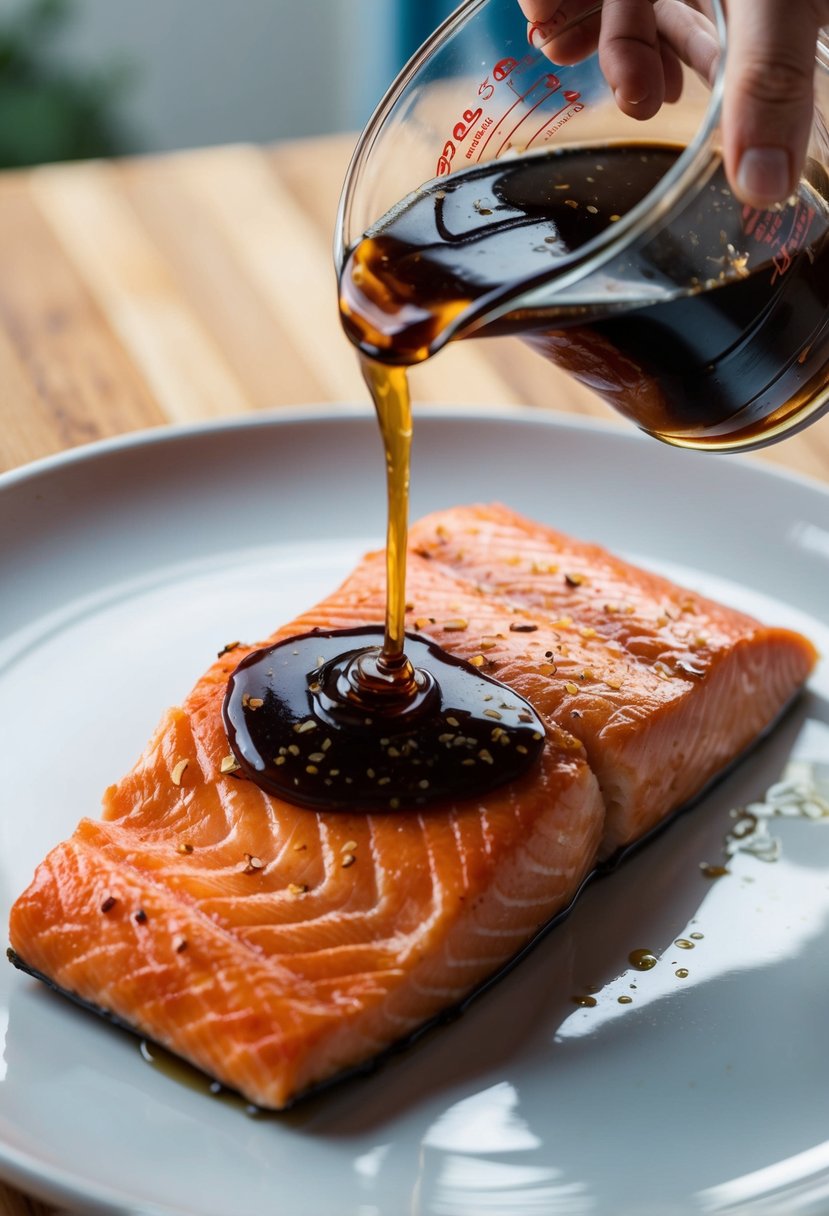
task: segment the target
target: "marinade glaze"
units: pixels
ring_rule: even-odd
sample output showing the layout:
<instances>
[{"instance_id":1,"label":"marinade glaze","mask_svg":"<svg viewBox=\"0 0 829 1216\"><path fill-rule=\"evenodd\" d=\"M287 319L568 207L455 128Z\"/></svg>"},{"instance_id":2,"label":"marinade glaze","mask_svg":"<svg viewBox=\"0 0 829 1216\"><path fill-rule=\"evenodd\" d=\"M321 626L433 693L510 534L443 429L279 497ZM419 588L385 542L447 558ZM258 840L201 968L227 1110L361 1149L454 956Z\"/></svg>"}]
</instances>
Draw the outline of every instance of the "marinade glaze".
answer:
<instances>
[{"instance_id":1,"label":"marinade glaze","mask_svg":"<svg viewBox=\"0 0 829 1216\"><path fill-rule=\"evenodd\" d=\"M456 316L488 292L552 267L624 215L656 186L682 150L671 146L641 144L567 150L495 162L429 186L392 211L349 253L340 275L340 313L346 333L357 347L380 425L388 470L387 599L385 627L309 634L251 654L230 679L223 713L231 747L243 773L271 792L316 809L404 809L447 797L479 794L513 778L534 762L543 747L544 726L529 704L472 666L455 659L426 638L405 633L405 580L411 423L407 367L433 355ZM710 249L711 278L690 294L660 306L616 313L516 311L478 333L517 333L554 361L596 385L616 407L663 440L717 448L741 431L761 436L792 409L799 409L825 372L829 334L829 271L826 242L805 243L784 278L770 276L768 262L752 274L742 253L723 243L723 210L739 208L720 173L714 177L683 231L630 266L646 279L675 269L658 261L682 258L686 240ZM781 367L781 351L796 349L800 356Z\"/></svg>"}]
</instances>

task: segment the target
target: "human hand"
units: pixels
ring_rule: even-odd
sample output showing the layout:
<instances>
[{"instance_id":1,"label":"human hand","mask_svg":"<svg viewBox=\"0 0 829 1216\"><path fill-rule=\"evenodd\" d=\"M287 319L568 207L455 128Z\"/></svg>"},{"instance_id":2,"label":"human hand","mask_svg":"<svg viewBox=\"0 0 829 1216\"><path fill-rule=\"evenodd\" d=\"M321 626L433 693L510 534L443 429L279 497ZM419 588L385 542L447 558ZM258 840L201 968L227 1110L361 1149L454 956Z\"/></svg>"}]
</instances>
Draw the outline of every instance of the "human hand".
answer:
<instances>
[{"instance_id":1,"label":"human hand","mask_svg":"<svg viewBox=\"0 0 829 1216\"><path fill-rule=\"evenodd\" d=\"M762 209L784 201L795 189L803 167L812 122L815 49L819 28L829 22L829 0L728 0L728 51L722 121L723 155L728 180L740 200ZM698 0L695 7L678 0L604 0L601 13L558 35L554 31L593 6L591 0L518 0L528 20L531 42L536 29L552 35L542 49L555 63L575 63L598 49L601 67L622 112L643 119L651 118L664 103L678 100L682 85L681 62L688 64L706 80L713 81L720 51L707 0Z\"/></svg>"}]
</instances>

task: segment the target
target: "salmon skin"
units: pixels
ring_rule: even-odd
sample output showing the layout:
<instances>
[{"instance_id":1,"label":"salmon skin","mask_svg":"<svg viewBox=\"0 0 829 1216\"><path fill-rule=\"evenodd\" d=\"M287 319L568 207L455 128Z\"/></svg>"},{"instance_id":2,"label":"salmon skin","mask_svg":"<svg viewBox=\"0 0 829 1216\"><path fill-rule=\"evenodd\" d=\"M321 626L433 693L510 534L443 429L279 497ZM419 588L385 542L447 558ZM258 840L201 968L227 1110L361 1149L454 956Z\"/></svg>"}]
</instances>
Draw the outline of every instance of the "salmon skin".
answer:
<instances>
[{"instance_id":1,"label":"salmon skin","mask_svg":"<svg viewBox=\"0 0 829 1216\"><path fill-rule=\"evenodd\" d=\"M73 835L50 852L11 911L10 938L14 961L64 992L178 1054L261 1108L282 1109L306 1091L366 1063L466 997L509 962L564 909L600 862L640 839L696 796L774 722L806 680L817 658L813 646L798 633L769 627L496 505L442 511L412 526L408 569L409 625L462 658L483 657L486 670L532 703L546 725L546 744L535 768L490 794L409 812L307 811L268 794L221 768L229 749L220 714L228 676L249 651L298 634L375 624L385 613L385 555L370 553L335 594L257 647L235 647L212 664L181 707L168 710L134 770L106 792L102 820L83 819Z\"/></svg>"}]
</instances>

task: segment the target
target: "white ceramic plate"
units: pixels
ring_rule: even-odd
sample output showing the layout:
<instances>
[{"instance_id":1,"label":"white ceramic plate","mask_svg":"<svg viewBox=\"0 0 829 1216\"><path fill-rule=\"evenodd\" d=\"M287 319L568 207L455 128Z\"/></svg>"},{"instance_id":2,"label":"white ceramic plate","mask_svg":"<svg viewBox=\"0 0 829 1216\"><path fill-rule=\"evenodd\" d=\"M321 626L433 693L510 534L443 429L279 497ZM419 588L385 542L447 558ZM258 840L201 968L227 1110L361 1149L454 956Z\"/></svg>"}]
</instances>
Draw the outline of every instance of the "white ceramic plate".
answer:
<instances>
[{"instance_id":1,"label":"white ceramic plate","mask_svg":"<svg viewBox=\"0 0 829 1216\"><path fill-rule=\"evenodd\" d=\"M189 1087L143 1059L138 1044L9 967L0 965L0 1170L7 1179L79 1212L180 1216L515 1216L519 1213L616 1216L680 1216L720 1212L813 1213L829 1211L829 824L794 818L771 824L783 851L775 863L740 853L726 878L705 879L699 863L719 863L730 809L761 797L794 755L821 779L829 776L829 679L824 665L805 698L764 745L697 808L583 896L573 915L460 1019L429 1034L367 1078L353 1080L281 1117L251 1118L240 1105ZM223 643L237 636L260 636L331 589L384 527L382 455L373 420L362 410L315 411L128 439L51 460L0 480L0 749L0 917L27 882L38 859L84 815L96 815L101 790L134 762L163 707L180 699ZM416 428L413 512L494 497L584 538L593 538L767 619L804 628L828 654L829 495L814 485L772 474L746 462L671 451L634 434L515 412L422 414ZM645 946L661 960L647 974L631 970L627 956ZM572 1001L595 987L593 1009Z\"/></svg>"}]
</instances>

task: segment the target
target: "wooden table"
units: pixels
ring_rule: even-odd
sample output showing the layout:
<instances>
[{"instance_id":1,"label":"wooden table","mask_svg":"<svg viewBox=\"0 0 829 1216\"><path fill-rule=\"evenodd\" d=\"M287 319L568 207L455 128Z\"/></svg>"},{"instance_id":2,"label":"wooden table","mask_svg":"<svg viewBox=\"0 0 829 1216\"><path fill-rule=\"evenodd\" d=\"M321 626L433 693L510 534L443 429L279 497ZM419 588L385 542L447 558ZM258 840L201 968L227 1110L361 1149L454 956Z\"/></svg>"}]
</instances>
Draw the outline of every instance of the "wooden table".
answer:
<instances>
[{"instance_id":1,"label":"wooden table","mask_svg":"<svg viewBox=\"0 0 829 1216\"><path fill-rule=\"evenodd\" d=\"M50 167L0 178L0 471L70 447L136 429L229 416L300 403L364 401L366 397L353 352L342 335L337 314L331 248L336 202L353 140L338 137L265 149L237 146L123 162ZM514 403L616 419L599 400L510 338L458 344L415 373L415 400L453 404ZM829 481L829 417L803 433L754 457ZM0 1184L0 1216L43 1216L52 1210Z\"/></svg>"}]
</instances>

